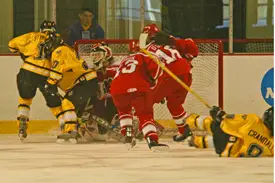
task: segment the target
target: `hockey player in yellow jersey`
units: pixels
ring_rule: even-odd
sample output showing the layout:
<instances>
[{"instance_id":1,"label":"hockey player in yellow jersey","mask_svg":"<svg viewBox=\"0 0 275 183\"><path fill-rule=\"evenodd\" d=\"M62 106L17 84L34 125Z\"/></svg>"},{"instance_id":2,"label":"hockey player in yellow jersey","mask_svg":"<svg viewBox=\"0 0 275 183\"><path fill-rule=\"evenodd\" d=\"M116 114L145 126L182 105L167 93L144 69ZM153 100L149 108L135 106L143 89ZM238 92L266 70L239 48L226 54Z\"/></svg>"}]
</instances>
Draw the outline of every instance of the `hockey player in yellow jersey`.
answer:
<instances>
[{"instance_id":1,"label":"hockey player in yellow jersey","mask_svg":"<svg viewBox=\"0 0 275 183\"><path fill-rule=\"evenodd\" d=\"M219 108L214 106L210 111L210 116L201 116L196 114L192 114L185 119L185 122L189 125L190 129L197 129L206 130L211 135L203 136L192 136L191 140L189 141L189 145L198 148L215 148L216 153L223 157L265 157L274 156L274 109L275 108L271 107L265 111L262 118L261 118L255 114L227 114Z\"/></svg>"},{"instance_id":2,"label":"hockey player in yellow jersey","mask_svg":"<svg viewBox=\"0 0 275 183\"><path fill-rule=\"evenodd\" d=\"M87 64L83 59L79 58L75 50L68 46L64 44L62 39L54 34L50 34L48 39L45 42L45 48L46 52L51 58L51 71L49 77L45 86L46 90L50 93L55 94L55 90L56 86L57 86L65 92L64 100L72 102L76 109L77 115L80 119L86 106L88 100L93 101L97 100L98 86L97 76L96 72L88 68ZM71 134L70 138L77 138L78 124L76 119L75 121L65 122L62 126L63 134ZM65 139L69 137L66 135L61 135L57 138Z\"/></svg>"},{"instance_id":3,"label":"hockey player in yellow jersey","mask_svg":"<svg viewBox=\"0 0 275 183\"><path fill-rule=\"evenodd\" d=\"M50 64L49 60L45 56L43 50L43 44L47 37L50 32L55 32L56 28L55 23L50 21L43 21L40 27L40 32L32 32L16 37L9 42L9 48L12 52L20 54L23 61L21 68L17 76L17 87L20 95L18 109L18 115L17 117L18 121L19 135L21 140L27 137L27 130L28 126L29 116L30 107L32 103L32 99L35 97L37 88L41 91L46 101L47 106L49 107L54 116L58 118L62 121L63 119L59 116L62 114L61 103L60 97L56 95L50 95L44 91L44 86L46 81L50 73ZM57 88L54 89L57 91Z\"/></svg>"}]
</instances>

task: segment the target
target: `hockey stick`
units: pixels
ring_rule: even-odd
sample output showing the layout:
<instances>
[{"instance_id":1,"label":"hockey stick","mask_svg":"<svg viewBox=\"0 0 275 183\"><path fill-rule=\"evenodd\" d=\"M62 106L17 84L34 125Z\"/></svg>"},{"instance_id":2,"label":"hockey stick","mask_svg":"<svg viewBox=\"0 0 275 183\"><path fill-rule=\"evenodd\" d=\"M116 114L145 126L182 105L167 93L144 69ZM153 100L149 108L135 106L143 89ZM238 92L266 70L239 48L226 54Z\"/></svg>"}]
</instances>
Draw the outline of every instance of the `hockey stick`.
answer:
<instances>
[{"instance_id":1,"label":"hockey stick","mask_svg":"<svg viewBox=\"0 0 275 183\"><path fill-rule=\"evenodd\" d=\"M148 51L144 49L140 49L140 50L156 62L156 64L162 68L165 72L175 80L184 88L189 92L192 94L202 103L208 108L210 109L212 107L201 97L192 89L188 86L179 78L171 71L162 63L161 63L159 59L154 56Z\"/></svg>"},{"instance_id":2,"label":"hockey stick","mask_svg":"<svg viewBox=\"0 0 275 183\"><path fill-rule=\"evenodd\" d=\"M120 141L124 141L124 137L120 132L119 130L115 128L104 119L98 116L91 114L91 119L99 125L108 130L109 136L116 140ZM88 128L85 123L81 123L82 125L80 126L85 128L84 129L91 137L95 136L93 134ZM91 109L89 105L91 98L89 98L85 107L84 112L88 112L85 110L87 110ZM66 98L65 97L58 93L55 94L60 97L62 100Z\"/></svg>"}]
</instances>

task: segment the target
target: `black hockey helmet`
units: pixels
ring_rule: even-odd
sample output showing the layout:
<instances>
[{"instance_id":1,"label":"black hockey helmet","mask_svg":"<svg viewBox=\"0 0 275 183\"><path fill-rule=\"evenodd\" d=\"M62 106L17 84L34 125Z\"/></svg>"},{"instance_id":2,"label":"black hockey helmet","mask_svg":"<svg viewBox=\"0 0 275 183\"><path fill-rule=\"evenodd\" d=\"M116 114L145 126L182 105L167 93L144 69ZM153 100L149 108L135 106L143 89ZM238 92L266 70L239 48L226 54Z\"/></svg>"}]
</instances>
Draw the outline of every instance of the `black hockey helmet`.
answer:
<instances>
[{"instance_id":1,"label":"black hockey helmet","mask_svg":"<svg viewBox=\"0 0 275 183\"><path fill-rule=\"evenodd\" d=\"M45 46L45 51L47 55L51 54L56 48L62 45L64 45L64 41L58 34L50 32L47 39L46 39L44 44Z\"/></svg>"},{"instance_id":2,"label":"black hockey helmet","mask_svg":"<svg viewBox=\"0 0 275 183\"><path fill-rule=\"evenodd\" d=\"M271 131L272 137L274 134L274 108L273 106L269 108L264 112L262 119L267 128Z\"/></svg>"},{"instance_id":3,"label":"black hockey helmet","mask_svg":"<svg viewBox=\"0 0 275 183\"><path fill-rule=\"evenodd\" d=\"M41 23L40 28L40 32L56 32L56 25L54 21L49 21L45 20Z\"/></svg>"}]
</instances>

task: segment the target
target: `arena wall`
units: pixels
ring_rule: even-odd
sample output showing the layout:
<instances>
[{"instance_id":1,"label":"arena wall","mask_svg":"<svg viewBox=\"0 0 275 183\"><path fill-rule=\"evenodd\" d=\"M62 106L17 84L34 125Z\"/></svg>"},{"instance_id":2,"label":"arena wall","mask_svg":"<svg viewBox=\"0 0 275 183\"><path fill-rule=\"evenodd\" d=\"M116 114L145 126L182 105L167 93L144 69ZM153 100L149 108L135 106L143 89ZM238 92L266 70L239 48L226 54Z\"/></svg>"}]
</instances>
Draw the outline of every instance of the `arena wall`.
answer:
<instances>
[{"instance_id":1,"label":"arena wall","mask_svg":"<svg viewBox=\"0 0 275 183\"><path fill-rule=\"evenodd\" d=\"M261 115L270 105L265 101L267 100L269 101L274 99L273 92L273 87L272 88L272 93L266 97L266 95L263 97L261 92L261 84L264 77L267 72L274 67L273 55L259 55L255 56L247 55L241 55L237 56L224 56L224 109L229 113L255 113ZM272 83L269 83L273 86L274 79ZM264 91L268 88L262 88Z\"/></svg>"},{"instance_id":2,"label":"arena wall","mask_svg":"<svg viewBox=\"0 0 275 183\"><path fill-rule=\"evenodd\" d=\"M261 88L261 84L266 72L273 68L273 55L237 55L233 56L229 55L224 55L224 109L229 113L254 113L261 115L263 112L269 105L262 95ZM5 55L7 56L0 56L0 62L3 64L0 68L0 79L1 90L0 101L0 109L1 113L0 120L0 133L10 133L9 124L12 123L14 128L17 109L18 94L16 84L16 76L22 63L22 62L19 56ZM45 120L49 122L41 126L45 129L45 125L53 126L57 126L57 122L53 122L54 119L45 104L43 97L39 91L38 91L33 103L31 110L31 118L34 124L38 124ZM274 98L273 89L266 96L272 99Z\"/></svg>"}]
</instances>

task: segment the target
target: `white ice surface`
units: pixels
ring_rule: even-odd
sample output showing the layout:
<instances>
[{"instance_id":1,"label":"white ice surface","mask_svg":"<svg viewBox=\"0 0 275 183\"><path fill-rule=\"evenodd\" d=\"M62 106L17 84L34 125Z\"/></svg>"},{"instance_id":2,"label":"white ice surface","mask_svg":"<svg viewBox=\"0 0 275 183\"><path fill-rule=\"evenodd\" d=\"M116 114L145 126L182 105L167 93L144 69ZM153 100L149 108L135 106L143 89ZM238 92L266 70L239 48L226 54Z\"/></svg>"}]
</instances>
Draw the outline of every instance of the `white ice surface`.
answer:
<instances>
[{"instance_id":1,"label":"white ice surface","mask_svg":"<svg viewBox=\"0 0 275 183\"><path fill-rule=\"evenodd\" d=\"M129 152L124 144L119 144L114 142L104 143L97 143L70 145L63 145L55 144L55 137L47 135L30 135L28 141L23 144L19 142L16 135L0 135L0 182L3 183L100 183L257 183L269 183L273 182L273 158L242 158L238 159L217 157L213 150L198 150L191 148L186 145L175 143L169 140L161 140L170 145L170 151L154 153L148 150L147 146L144 142L138 143L136 147Z\"/></svg>"}]
</instances>

